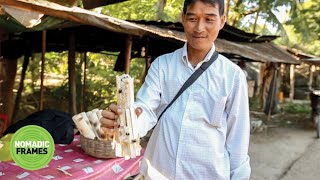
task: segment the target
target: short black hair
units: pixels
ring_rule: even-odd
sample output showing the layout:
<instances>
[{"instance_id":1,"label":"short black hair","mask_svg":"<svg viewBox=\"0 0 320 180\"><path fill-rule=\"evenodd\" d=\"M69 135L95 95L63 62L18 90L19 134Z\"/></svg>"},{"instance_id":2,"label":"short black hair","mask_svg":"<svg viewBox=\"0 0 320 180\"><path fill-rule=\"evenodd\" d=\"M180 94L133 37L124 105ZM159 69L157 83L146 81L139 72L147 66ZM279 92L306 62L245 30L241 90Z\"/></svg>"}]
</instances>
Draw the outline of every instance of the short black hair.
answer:
<instances>
[{"instance_id":1,"label":"short black hair","mask_svg":"<svg viewBox=\"0 0 320 180\"><path fill-rule=\"evenodd\" d=\"M183 13L186 14L187 8L190 5L198 1L202 1L202 2L214 5L218 5L219 7L219 14L221 17L224 13L224 0L185 0L184 3L183 9Z\"/></svg>"}]
</instances>

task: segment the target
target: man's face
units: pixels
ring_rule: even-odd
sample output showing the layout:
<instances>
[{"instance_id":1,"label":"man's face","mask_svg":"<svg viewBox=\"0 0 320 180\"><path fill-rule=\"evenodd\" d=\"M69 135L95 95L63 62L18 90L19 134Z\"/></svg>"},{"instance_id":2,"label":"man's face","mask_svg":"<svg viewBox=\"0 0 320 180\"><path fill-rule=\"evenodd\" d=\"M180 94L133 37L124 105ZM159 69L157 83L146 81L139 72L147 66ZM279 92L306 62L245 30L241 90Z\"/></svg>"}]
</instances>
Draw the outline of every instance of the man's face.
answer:
<instances>
[{"instance_id":1,"label":"man's face","mask_svg":"<svg viewBox=\"0 0 320 180\"><path fill-rule=\"evenodd\" d=\"M222 29L225 23L225 15L221 16L219 14L219 8L217 4L214 6L210 4L199 1L196 1L195 3L188 6L186 13L182 15L182 22L187 40L188 44L188 49L192 48L190 49L201 51L209 51L217 37L220 29Z\"/></svg>"}]
</instances>

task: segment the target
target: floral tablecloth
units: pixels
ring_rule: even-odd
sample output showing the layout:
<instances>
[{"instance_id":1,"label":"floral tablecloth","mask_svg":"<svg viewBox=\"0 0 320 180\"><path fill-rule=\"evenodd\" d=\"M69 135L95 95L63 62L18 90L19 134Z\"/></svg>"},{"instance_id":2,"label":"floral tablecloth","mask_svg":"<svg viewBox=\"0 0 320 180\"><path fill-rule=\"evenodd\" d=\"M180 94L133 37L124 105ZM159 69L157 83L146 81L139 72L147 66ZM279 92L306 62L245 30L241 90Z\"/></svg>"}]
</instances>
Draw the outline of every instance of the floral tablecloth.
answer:
<instances>
[{"instance_id":1,"label":"floral tablecloth","mask_svg":"<svg viewBox=\"0 0 320 180\"><path fill-rule=\"evenodd\" d=\"M75 135L74 141L69 145L64 145L56 144L55 148L55 152L53 158L49 164L45 167L41 169L35 171L31 171L23 169L16 165L13 161L7 162L0 162L0 180L23 179L112 179L123 179L130 176L138 174L141 160L144 152L142 149L142 155L136 158L128 160L124 160L124 158L108 159L101 159L86 155L84 151L80 148L80 137Z\"/></svg>"}]
</instances>

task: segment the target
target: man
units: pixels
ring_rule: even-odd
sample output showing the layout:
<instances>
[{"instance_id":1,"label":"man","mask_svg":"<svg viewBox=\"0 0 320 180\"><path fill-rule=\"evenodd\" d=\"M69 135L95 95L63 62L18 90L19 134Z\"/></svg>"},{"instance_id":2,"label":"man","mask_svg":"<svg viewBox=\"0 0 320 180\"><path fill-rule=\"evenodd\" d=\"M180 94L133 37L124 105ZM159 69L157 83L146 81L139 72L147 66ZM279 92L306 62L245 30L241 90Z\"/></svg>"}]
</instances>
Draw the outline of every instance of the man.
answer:
<instances>
[{"instance_id":1,"label":"man","mask_svg":"<svg viewBox=\"0 0 320 180\"><path fill-rule=\"evenodd\" d=\"M215 50L214 42L225 23L224 6L224 0L185 0L182 17L182 21L187 41L184 47L173 52L159 57L152 63L145 81L138 93L135 105L138 117L136 122L140 136L144 136L148 130L155 126L153 133L148 143L141 166L141 172L146 179L211 179L215 180L234 179L249 179L251 170L249 163L248 151L249 141L249 113L246 77L239 67L220 54L215 62L187 89L181 95L163 115L158 121L158 117L171 101L184 83L199 66L210 59ZM103 111L101 121L104 126L103 130L109 135L113 135L112 128L116 125L114 121L122 111L113 103L110 107L111 111Z\"/></svg>"}]
</instances>

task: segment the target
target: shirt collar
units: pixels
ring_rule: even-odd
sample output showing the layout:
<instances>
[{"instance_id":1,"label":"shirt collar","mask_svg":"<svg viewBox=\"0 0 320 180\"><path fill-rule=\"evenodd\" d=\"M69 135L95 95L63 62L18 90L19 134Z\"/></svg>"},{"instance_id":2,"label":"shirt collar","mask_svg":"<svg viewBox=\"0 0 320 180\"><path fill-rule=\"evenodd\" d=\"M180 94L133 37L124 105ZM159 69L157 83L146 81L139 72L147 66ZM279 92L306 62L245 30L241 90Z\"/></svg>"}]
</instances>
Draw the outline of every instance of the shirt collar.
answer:
<instances>
[{"instance_id":1,"label":"shirt collar","mask_svg":"<svg viewBox=\"0 0 320 180\"><path fill-rule=\"evenodd\" d=\"M203 60L198 63L197 67L201 66L202 63L205 62L209 61L211 57L215 51L215 48L216 50L214 43L211 48ZM182 49L183 50L182 53L182 61L186 64L190 64L188 59L187 48L187 43L185 43Z\"/></svg>"}]
</instances>

